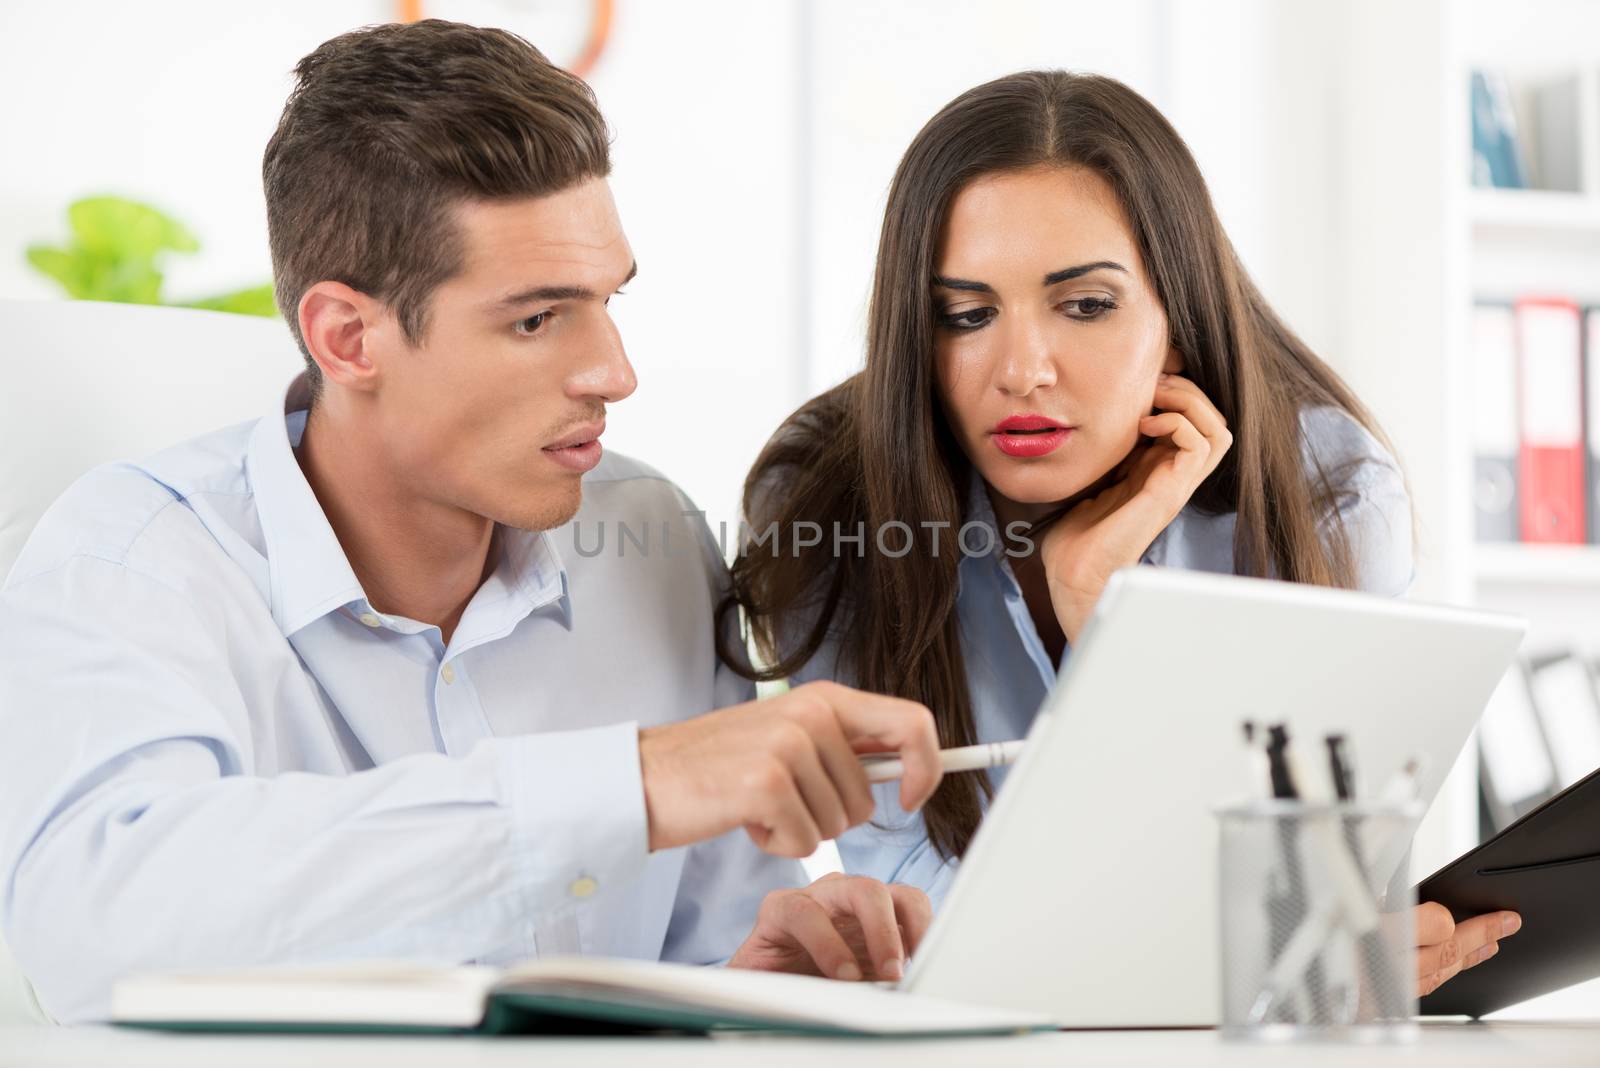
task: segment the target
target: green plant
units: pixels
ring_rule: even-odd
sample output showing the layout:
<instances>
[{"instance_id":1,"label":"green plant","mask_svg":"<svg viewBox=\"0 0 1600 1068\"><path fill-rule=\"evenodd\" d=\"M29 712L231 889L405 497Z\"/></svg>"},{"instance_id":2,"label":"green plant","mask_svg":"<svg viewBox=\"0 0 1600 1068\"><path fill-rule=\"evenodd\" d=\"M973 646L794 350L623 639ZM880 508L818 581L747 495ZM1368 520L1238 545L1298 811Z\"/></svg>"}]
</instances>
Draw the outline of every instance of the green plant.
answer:
<instances>
[{"instance_id":1,"label":"green plant","mask_svg":"<svg viewBox=\"0 0 1600 1068\"><path fill-rule=\"evenodd\" d=\"M65 246L34 244L26 250L27 260L35 269L59 282L71 298L137 304L165 304L271 317L277 315L271 282L193 301L169 302L160 297L164 276L159 263L170 253L191 254L199 250L199 242L182 224L149 205L118 197L102 196L77 200L68 207L67 214L72 236Z\"/></svg>"}]
</instances>

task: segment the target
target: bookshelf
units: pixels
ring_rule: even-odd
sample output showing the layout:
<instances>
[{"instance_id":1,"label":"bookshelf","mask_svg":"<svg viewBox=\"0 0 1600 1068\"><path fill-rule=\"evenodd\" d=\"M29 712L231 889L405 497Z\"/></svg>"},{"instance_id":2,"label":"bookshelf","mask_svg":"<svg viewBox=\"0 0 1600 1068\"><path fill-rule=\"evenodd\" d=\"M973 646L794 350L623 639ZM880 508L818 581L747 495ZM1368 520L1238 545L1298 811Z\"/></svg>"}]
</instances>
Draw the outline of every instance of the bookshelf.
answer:
<instances>
[{"instance_id":1,"label":"bookshelf","mask_svg":"<svg viewBox=\"0 0 1600 1068\"><path fill-rule=\"evenodd\" d=\"M1579 4L1564 0L1532 0L1508 20L1504 8L1476 1L1440 8L1443 31L1457 43L1447 79L1464 86L1472 68L1500 69L1511 84L1573 86L1576 97L1565 131L1541 131L1567 139L1578 169L1565 190L1466 187L1455 201L1463 207L1451 226L1456 249L1464 253L1467 267L1449 302L1450 328L1468 318L1472 301L1538 293L1565 296L1581 304L1600 304L1600 4ZM1523 651L1533 658L1568 649L1594 661L1600 647L1600 545L1478 544L1463 534L1461 590L1471 604L1525 616L1531 623ZM1600 980L1571 987L1534 1004L1556 1006L1567 1016L1589 1016L1600 1010ZM1457 839L1465 825L1465 808L1476 801L1476 763L1458 770L1450 794L1450 830ZM1451 354L1446 373L1457 383L1472 376L1470 339L1463 336ZM1451 437L1470 451L1471 403L1450 412ZM1472 521L1470 499L1458 517L1469 533ZM1471 460L1461 459L1459 478L1471 478ZM1458 181L1469 182L1466 166L1460 166ZM1450 395L1466 395L1459 385Z\"/></svg>"},{"instance_id":2,"label":"bookshelf","mask_svg":"<svg viewBox=\"0 0 1600 1068\"><path fill-rule=\"evenodd\" d=\"M1313 6L1279 10L1273 45L1288 54L1319 59L1285 74L1303 106L1283 124L1282 139L1322 115L1320 131L1337 149L1311 158L1300 177L1305 188L1328 198L1317 225L1296 232L1308 236L1306 272L1337 308L1325 346L1334 364L1387 429L1406 468L1418 521L1417 577L1412 597L1521 614L1531 621L1525 649L1533 655L1569 647L1592 657L1600 653L1600 546L1478 545L1474 537L1473 303L1539 293L1600 305L1600 4L1573 0L1525 0L1514 12L1489 0L1351 0L1333 12ZM1499 70L1521 86L1559 86L1566 95L1566 130L1550 127L1558 188L1508 190L1473 186L1471 72L1478 68ZM1476 749L1471 747L1449 776L1418 835L1412 871L1423 876L1479 841Z\"/></svg>"},{"instance_id":3,"label":"bookshelf","mask_svg":"<svg viewBox=\"0 0 1600 1068\"><path fill-rule=\"evenodd\" d=\"M1516 105L1519 130L1528 130L1531 189L1472 187L1467 166L1457 168L1464 187L1465 216L1459 223L1470 266L1466 285L1456 300L1497 299L1537 293L1564 295L1582 304L1600 303L1600 9L1568 0L1532 0L1513 21L1504 18L1504 8L1476 1L1444 6L1443 18L1461 18L1452 35L1460 45L1452 76L1464 87L1474 68L1500 72ZM1585 610L1600 605L1600 545L1469 544L1465 585L1470 601L1527 615L1534 625L1526 649L1537 654L1567 645L1592 656L1600 649L1600 614ZM1561 163L1541 166L1542 145L1552 145ZM1559 106L1550 106L1540 93L1558 95ZM1460 351L1461 365L1470 361L1470 351ZM1470 424L1470 408L1457 416Z\"/></svg>"},{"instance_id":4,"label":"bookshelf","mask_svg":"<svg viewBox=\"0 0 1600 1068\"><path fill-rule=\"evenodd\" d=\"M1585 243L1600 237L1600 198L1588 193L1544 190L1517 190L1473 187L1468 193L1471 226L1475 236L1537 242L1555 241Z\"/></svg>"},{"instance_id":5,"label":"bookshelf","mask_svg":"<svg viewBox=\"0 0 1600 1068\"><path fill-rule=\"evenodd\" d=\"M1512 7L1487 0L1353 0L1339 9L1343 25L1317 24L1334 55L1332 84L1341 167L1333 183L1340 201L1332 214L1340 239L1330 280L1350 317L1341 327L1339 367L1389 430L1407 467L1419 521L1418 579L1413 596L1519 614L1531 621L1524 651L1534 656L1569 648L1593 659L1600 651L1600 545L1476 544L1474 511L1472 307L1477 300L1504 300L1525 294L1563 295L1581 304L1600 304L1600 4L1578 0L1527 0ZM1565 128L1540 131L1564 154L1555 188L1485 189L1472 185L1471 71L1496 69L1521 86L1563 86L1568 93ZM1452 771L1417 836L1412 873L1422 876L1478 842L1478 769L1474 745ZM1586 1016L1600 1010L1600 982L1561 992L1564 1012Z\"/></svg>"}]
</instances>

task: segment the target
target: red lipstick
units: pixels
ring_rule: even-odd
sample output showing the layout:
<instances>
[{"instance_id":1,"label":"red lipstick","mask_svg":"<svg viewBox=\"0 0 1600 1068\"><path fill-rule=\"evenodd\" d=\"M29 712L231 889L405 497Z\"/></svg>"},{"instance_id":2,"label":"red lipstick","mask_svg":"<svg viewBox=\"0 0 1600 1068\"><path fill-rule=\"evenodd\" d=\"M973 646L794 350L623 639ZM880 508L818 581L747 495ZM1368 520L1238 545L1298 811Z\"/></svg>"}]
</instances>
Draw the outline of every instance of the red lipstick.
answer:
<instances>
[{"instance_id":1,"label":"red lipstick","mask_svg":"<svg viewBox=\"0 0 1600 1068\"><path fill-rule=\"evenodd\" d=\"M1014 458L1035 458L1047 455L1067 441L1075 428L1043 416L1019 414L1003 419L990 433L990 438L1001 451Z\"/></svg>"}]
</instances>

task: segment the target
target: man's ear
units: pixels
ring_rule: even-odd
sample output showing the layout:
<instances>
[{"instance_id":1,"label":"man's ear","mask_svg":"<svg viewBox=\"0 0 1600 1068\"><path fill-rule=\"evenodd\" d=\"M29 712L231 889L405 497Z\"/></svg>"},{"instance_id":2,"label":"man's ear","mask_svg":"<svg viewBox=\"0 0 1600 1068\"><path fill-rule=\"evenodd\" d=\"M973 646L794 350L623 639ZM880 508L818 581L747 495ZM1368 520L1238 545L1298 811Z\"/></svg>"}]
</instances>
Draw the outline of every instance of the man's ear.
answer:
<instances>
[{"instance_id":1,"label":"man's ear","mask_svg":"<svg viewBox=\"0 0 1600 1068\"><path fill-rule=\"evenodd\" d=\"M369 350L383 314L381 303L340 282L320 281L308 288L300 299L297 311L302 338L326 380L354 390L367 391L375 387L378 371Z\"/></svg>"},{"instance_id":2,"label":"man's ear","mask_svg":"<svg viewBox=\"0 0 1600 1068\"><path fill-rule=\"evenodd\" d=\"M1169 374L1181 374L1185 373L1186 365L1182 353L1174 346L1170 346L1162 368L1163 372Z\"/></svg>"}]
</instances>

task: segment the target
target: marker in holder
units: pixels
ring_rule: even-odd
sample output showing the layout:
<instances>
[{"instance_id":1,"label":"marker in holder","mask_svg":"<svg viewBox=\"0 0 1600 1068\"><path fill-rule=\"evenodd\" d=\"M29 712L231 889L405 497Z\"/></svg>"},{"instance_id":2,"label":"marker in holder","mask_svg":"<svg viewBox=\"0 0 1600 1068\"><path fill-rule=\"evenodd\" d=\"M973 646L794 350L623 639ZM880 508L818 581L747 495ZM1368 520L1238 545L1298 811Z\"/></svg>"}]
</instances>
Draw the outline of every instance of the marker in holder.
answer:
<instances>
[{"instance_id":1,"label":"marker in holder","mask_svg":"<svg viewBox=\"0 0 1600 1068\"><path fill-rule=\"evenodd\" d=\"M1405 880L1390 881L1391 871L1373 871L1368 858L1401 856L1421 814L1416 801L1308 803L1297 799L1258 799L1219 810L1222 1027L1225 1038L1255 1041L1321 1039L1402 1042L1415 1039L1414 892Z\"/></svg>"}]
</instances>

